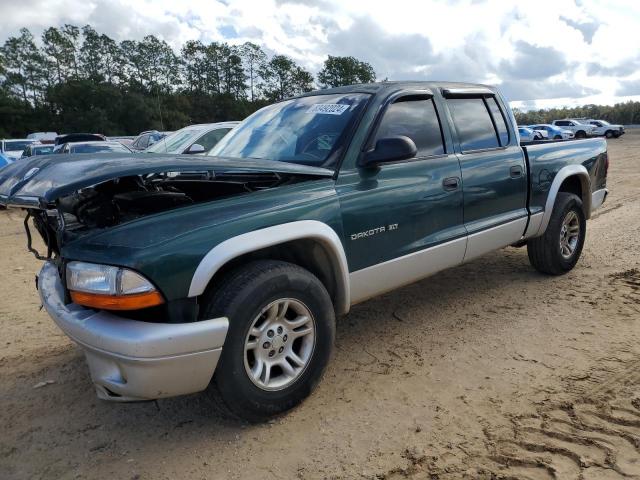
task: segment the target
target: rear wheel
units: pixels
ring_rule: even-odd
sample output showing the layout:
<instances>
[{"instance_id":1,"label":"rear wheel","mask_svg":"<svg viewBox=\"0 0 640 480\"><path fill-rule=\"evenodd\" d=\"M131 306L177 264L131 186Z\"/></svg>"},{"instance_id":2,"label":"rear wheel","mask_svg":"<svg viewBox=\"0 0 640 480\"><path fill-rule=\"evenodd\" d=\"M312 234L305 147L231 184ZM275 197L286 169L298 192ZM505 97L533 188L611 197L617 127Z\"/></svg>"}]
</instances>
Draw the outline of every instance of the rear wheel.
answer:
<instances>
[{"instance_id":1,"label":"rear wheel","mask_svg":"<svg viewBox=\"0 0 640 480\"><path fill-rule=\"evenodd\" d=\"M586 132L582 131L579 131L575 133L575 138L577 139L581 139L586 138Z\"/></svg>"},{"instance_id":2,"label":"rear wheel","mask_svg":"<svg viewBox=\"0 0 640 480\"><path fill-rule=\"evenodd\" d=\"M205 306L205 317L226 316L229 320L229 328L215 376L215 383L225 404L235 414L249 421L262 421L292 408L309 395L320 379L331 355L335 334L335 316L330 298L323 284L312 274L299 266L285 262L266 260L250 263L231 273Z\"/></svg>"},{"instance_id":3,"label":"rear wheel","mask_svg":"<svg viewBox=\"0 0 640 480\"><path fill-rule=\"evenodd\" d=\"M561 275L573 269L579 259L584 244L586 232L586 221L583 209L582 202L579 197L573 194L561 192L557 197L549 223L545 232L542 236L531 239L527 242L528 255L531 265L540 272L552 275Z\"/></svg>"}]
</instances>

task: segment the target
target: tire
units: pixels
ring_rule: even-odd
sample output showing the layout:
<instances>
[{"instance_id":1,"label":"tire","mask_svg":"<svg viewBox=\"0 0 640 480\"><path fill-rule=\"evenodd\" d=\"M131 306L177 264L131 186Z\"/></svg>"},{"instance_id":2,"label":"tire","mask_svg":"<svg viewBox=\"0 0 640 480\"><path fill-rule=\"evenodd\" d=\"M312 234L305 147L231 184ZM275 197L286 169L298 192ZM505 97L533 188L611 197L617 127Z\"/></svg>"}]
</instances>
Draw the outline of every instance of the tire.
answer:
<instances>
[{"instance_id":1,"label":"tire","mask_svg":"<svg viewBox=\"0 0 640 480\"><path fill-rule=\"evenodd\" d=\"M531 239L527 242L528 257L531 264L539 272L551 275L562 275L573 269L580 257L584 244L586 233L586 222L581 199L572 193L559 192L557 197L549 223L545 232L542 236ZM573 228L577 228L577 237L571 248L571 234ZM568 218L576 222L571 221L568 233L563 227Z\"/></svg>"},{"instance_id":2,"label":"tire","mask_svg":"<svg viewBox=\"0 0 640 480\"><path fill-rule=\"evenodd\" d=\"M575 133L575 138L577 139L581 139L586 138L586 133L583 131L579 131Z\"/></svg>"},{"instance_id":3,"label":"tire","mask_svg":"<svg viewBox=\"0 0 640 480\"><path fill-rule=\"evenodd\" d=\"M614 136L614 132L611 130L607 130L605 133L605 137L608 138L612 138Z\"/></svg>"},{"instance_id":4,"label":"tire","mask_svg":"<svg viewBox=\"0 0 640 480\"><path fill-rule=\"evenodd\" d=\"M220 396L230 411L242 419L252 422L261 422L295 407L310 394L319 381L332 354L335 336L335 314L329 294L322 283L308 271L291 263L269 260L260 260L246 264L227 275L220 288L212 293L204 308L204 318L229 317L229 329L214 378ZM294 322L300 323L306 316L309 321L296 327ZM246 352L245 345L251 345ZM310 329L313 333L303 333Z\"/></svg>"},{"instance_id":5,"label":"tire","mask_svg":"<svg viewBox=\"0 0 640 480\"><path fill-rule=\"evenodd\" d=\"M613 132L613 137L615 138L619 138L621 135L621 133L619 132Z\"/></svg>"},{"instance_id":6,"label":"tire","mask_svg":"<svg viewBox=\"0 0 640 480\"><path fill-rule=\"evenodd\" d=\"M555 135L554 138L554 140L562 140L562 136L560 135Z\"/></svg>"}]
</instances>

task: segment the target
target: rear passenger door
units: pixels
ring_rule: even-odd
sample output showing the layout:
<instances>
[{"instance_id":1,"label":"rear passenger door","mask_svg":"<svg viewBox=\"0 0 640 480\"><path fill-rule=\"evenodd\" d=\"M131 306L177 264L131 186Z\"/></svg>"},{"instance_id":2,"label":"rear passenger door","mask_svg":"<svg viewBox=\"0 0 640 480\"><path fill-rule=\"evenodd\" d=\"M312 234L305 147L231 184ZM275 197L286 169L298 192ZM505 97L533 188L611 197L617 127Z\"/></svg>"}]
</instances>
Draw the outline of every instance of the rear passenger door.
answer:
<instances>
[{"instance_id":1,"label":"rear passenger door","mask_svg":"<svg viewBox=\"0 0 640 480\"><path fill-rule=\"evenodd\" d=\"M469 260L490 251L518 241L523 235L528 219L527 201L528 181L524 153L518 142L501 101L491 93L476 94L444 91L444 97L453 123L456 140L456 150L461 166L464 201L464 224L469 236L464 260Z\"/></svg>"}]
</instances>

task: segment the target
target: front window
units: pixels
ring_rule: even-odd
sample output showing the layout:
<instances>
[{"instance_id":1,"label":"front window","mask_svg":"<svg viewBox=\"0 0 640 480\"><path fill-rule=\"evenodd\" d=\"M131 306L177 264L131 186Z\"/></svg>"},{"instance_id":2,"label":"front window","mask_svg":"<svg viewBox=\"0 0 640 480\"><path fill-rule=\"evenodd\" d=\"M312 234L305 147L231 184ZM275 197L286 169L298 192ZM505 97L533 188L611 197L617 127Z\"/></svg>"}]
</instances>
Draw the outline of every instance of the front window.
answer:
<instances>
[{"instance_id":1,"label":"front window","mask_svg":"<svg viewBox=\"0 0 640 480\"><path fill-rule=\"evenodd\" d=\"M349 94L317 95L288 100L264 108L255 113L226 135L208 154L223 157L262 159L295 163L316 166L331 167L335 165L337 153L345 143L351 127L366 103L370 95L358 93Z\"/></svg>"}]
</instances>

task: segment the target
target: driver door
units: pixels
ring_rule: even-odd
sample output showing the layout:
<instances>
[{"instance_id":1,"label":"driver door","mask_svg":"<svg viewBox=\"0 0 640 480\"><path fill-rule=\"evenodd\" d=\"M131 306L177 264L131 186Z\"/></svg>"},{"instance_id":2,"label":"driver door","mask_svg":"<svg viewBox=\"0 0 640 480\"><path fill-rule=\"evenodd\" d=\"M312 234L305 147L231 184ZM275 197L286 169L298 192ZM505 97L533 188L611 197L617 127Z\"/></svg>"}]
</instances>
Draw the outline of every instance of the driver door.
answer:
<instances>
[{"instance_id":1,"label":"driver door","mask_svg":"<svg viewBox=\"0 0 640 480\"><path fill-rule=\"evenodd\" d=\"M372 146L380 138L401 135L413 140L418 150L417 156L409 160L385 164L372 168L356 168L351 171L341 171L336 188L341 203L346 247L352 281L352 299L356 302L424 277L436 271L461 263L464 256L466 232L463 222L463 200L460 165L457 157L445 140L445 131L440 121L439 110L431 94L408 92L395 97L386 107L370 143Z\"/></svg>"}]
</instances>

